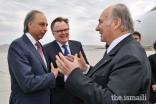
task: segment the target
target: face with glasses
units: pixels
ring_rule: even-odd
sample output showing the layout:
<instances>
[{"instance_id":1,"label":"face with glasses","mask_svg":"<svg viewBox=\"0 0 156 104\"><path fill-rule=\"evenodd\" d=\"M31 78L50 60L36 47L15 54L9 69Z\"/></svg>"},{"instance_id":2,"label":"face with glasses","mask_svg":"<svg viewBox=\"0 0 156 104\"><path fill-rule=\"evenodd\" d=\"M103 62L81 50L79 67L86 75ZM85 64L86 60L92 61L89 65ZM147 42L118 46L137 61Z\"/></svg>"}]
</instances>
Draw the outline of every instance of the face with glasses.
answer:
<instances>
[{"instance_id":1,"label":"face with glasses","mask_svg":"<svg viewBox=\"0 0 156 104\"><path fill-rule=\"evenodd\" d=\"M52 32L55 39L57 41L62 44L65 44L69 39L69 26L63 21L61 22L57 22L55 23L53 28L53 32Z\"/></svg>"}]
</instances>

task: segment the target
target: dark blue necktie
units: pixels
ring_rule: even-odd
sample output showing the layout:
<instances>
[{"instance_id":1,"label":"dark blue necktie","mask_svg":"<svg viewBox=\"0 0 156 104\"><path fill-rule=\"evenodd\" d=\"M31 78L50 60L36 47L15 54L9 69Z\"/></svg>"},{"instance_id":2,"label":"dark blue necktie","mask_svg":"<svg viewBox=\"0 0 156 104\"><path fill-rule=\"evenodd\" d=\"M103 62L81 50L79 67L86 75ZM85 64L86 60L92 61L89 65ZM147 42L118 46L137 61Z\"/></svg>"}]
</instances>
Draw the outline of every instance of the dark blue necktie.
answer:
<instances>
[{"instance_id":1,"label":"dark blue necktie","mask_svg":"<svg viewBox=\"0 0 156 104\"><path fill-rule=\"evenodd\" d=\"M67 48L67 45L66 46L65 44L61 46L64 48L64 56L66 56L70 53L69 52Z\"/></svg>"},{"instance_id":2,"label":"dark blue necktie","mask_svg":"<svg viewBox=\"0 0 156 104\"><path fill-rule=\"evenodd\" d=\"M104 54L103 58L106 57L107 53L107 49Z\"/></svg>"}]
</instances>

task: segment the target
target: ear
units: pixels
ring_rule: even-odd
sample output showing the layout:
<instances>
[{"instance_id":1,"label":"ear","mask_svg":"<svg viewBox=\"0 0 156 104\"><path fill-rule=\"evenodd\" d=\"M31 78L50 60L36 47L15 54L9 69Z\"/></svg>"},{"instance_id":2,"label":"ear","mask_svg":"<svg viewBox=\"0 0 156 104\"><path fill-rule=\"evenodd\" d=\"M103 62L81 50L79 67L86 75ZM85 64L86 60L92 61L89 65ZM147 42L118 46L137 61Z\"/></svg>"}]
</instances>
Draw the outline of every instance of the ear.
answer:
<instances>
[{"instance_id":1,"label":"ear","mask_svg":"<svg viewBox=\"0 0 156 104\"><path fill-rule=\"evenodd\" d=\"M32 23L28 22L28 28L31 29L32 29Z\"/></svg>"},{"instance_id":2,"label":"ear","mask_svg":"<svg viewBox=\"0 0 156 104\"><path fill-rule=\"evenodd\" d=\"M52 32L53 37L54 36L54 32Z\"/></svg>"},{"instance_id":3,"label":"ear","mask_svg":"<svg viewBox=\"0 0 156 104\"><path fill-rule=\"evenodd\" d=\"M118 18L114 20L114 30L118 29L121 25L121 19Z\"/></svg>"}]
</instances>

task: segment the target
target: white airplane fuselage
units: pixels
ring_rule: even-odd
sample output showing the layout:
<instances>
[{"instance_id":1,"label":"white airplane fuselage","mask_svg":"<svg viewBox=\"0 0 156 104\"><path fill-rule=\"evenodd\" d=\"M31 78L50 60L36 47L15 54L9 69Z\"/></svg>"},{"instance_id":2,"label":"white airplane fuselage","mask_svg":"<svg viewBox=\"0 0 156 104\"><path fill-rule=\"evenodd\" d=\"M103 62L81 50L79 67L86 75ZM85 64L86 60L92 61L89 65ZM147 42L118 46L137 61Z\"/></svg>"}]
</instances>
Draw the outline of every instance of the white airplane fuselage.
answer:
<instances>
[{"instance_id":1,"label":"white airplane fuselage","mask_svg":"<svg viewBox=\"0 0 156 104\"><path fill-rule=\"evenodd\" d=\"M141 35L141 40L142 38L141 42L142 46L153 46L153 44L156 40L156 11L151 11L145 14L141 17L139 19L135 20L134 25L135 32L136 31L138 31Z\"/></svg>"}]
</instances>

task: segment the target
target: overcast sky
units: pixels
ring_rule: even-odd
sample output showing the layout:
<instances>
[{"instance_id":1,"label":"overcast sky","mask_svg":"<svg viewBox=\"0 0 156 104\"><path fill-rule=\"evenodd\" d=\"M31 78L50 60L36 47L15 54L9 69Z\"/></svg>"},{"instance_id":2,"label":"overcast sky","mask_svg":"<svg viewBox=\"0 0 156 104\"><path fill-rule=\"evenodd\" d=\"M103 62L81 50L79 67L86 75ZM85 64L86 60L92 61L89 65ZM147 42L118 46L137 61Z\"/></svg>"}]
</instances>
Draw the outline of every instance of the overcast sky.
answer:
<instances>
[{"instance_id":1,"label":"overcast sky","mask_svg":"<svg viewBox=\"0 0 156 104\"><path fill-rule=\"evenodd\" d=\"M70 31L70 39L81 41L83 45L102 45L106 43L100 43L100 36L98 32L95 29L98 23L98 19L101 13L104 9L110 5L116 4L117 3L121 3L125 4L129 8L132 15L133 20L135 20L147 12L155 6L156 6L156 0L0 0L0 44L9 44L15 39L19 37L23 34L23 22L26 15L29 11L35 9L43 12L47 18L49 26L48 27L48 31L42 40L41 39L42 44L44 44L54 40L50 30L50 24L52 20L59 16L61 16L69 19Z\"/></svg>"}]
</instances>

